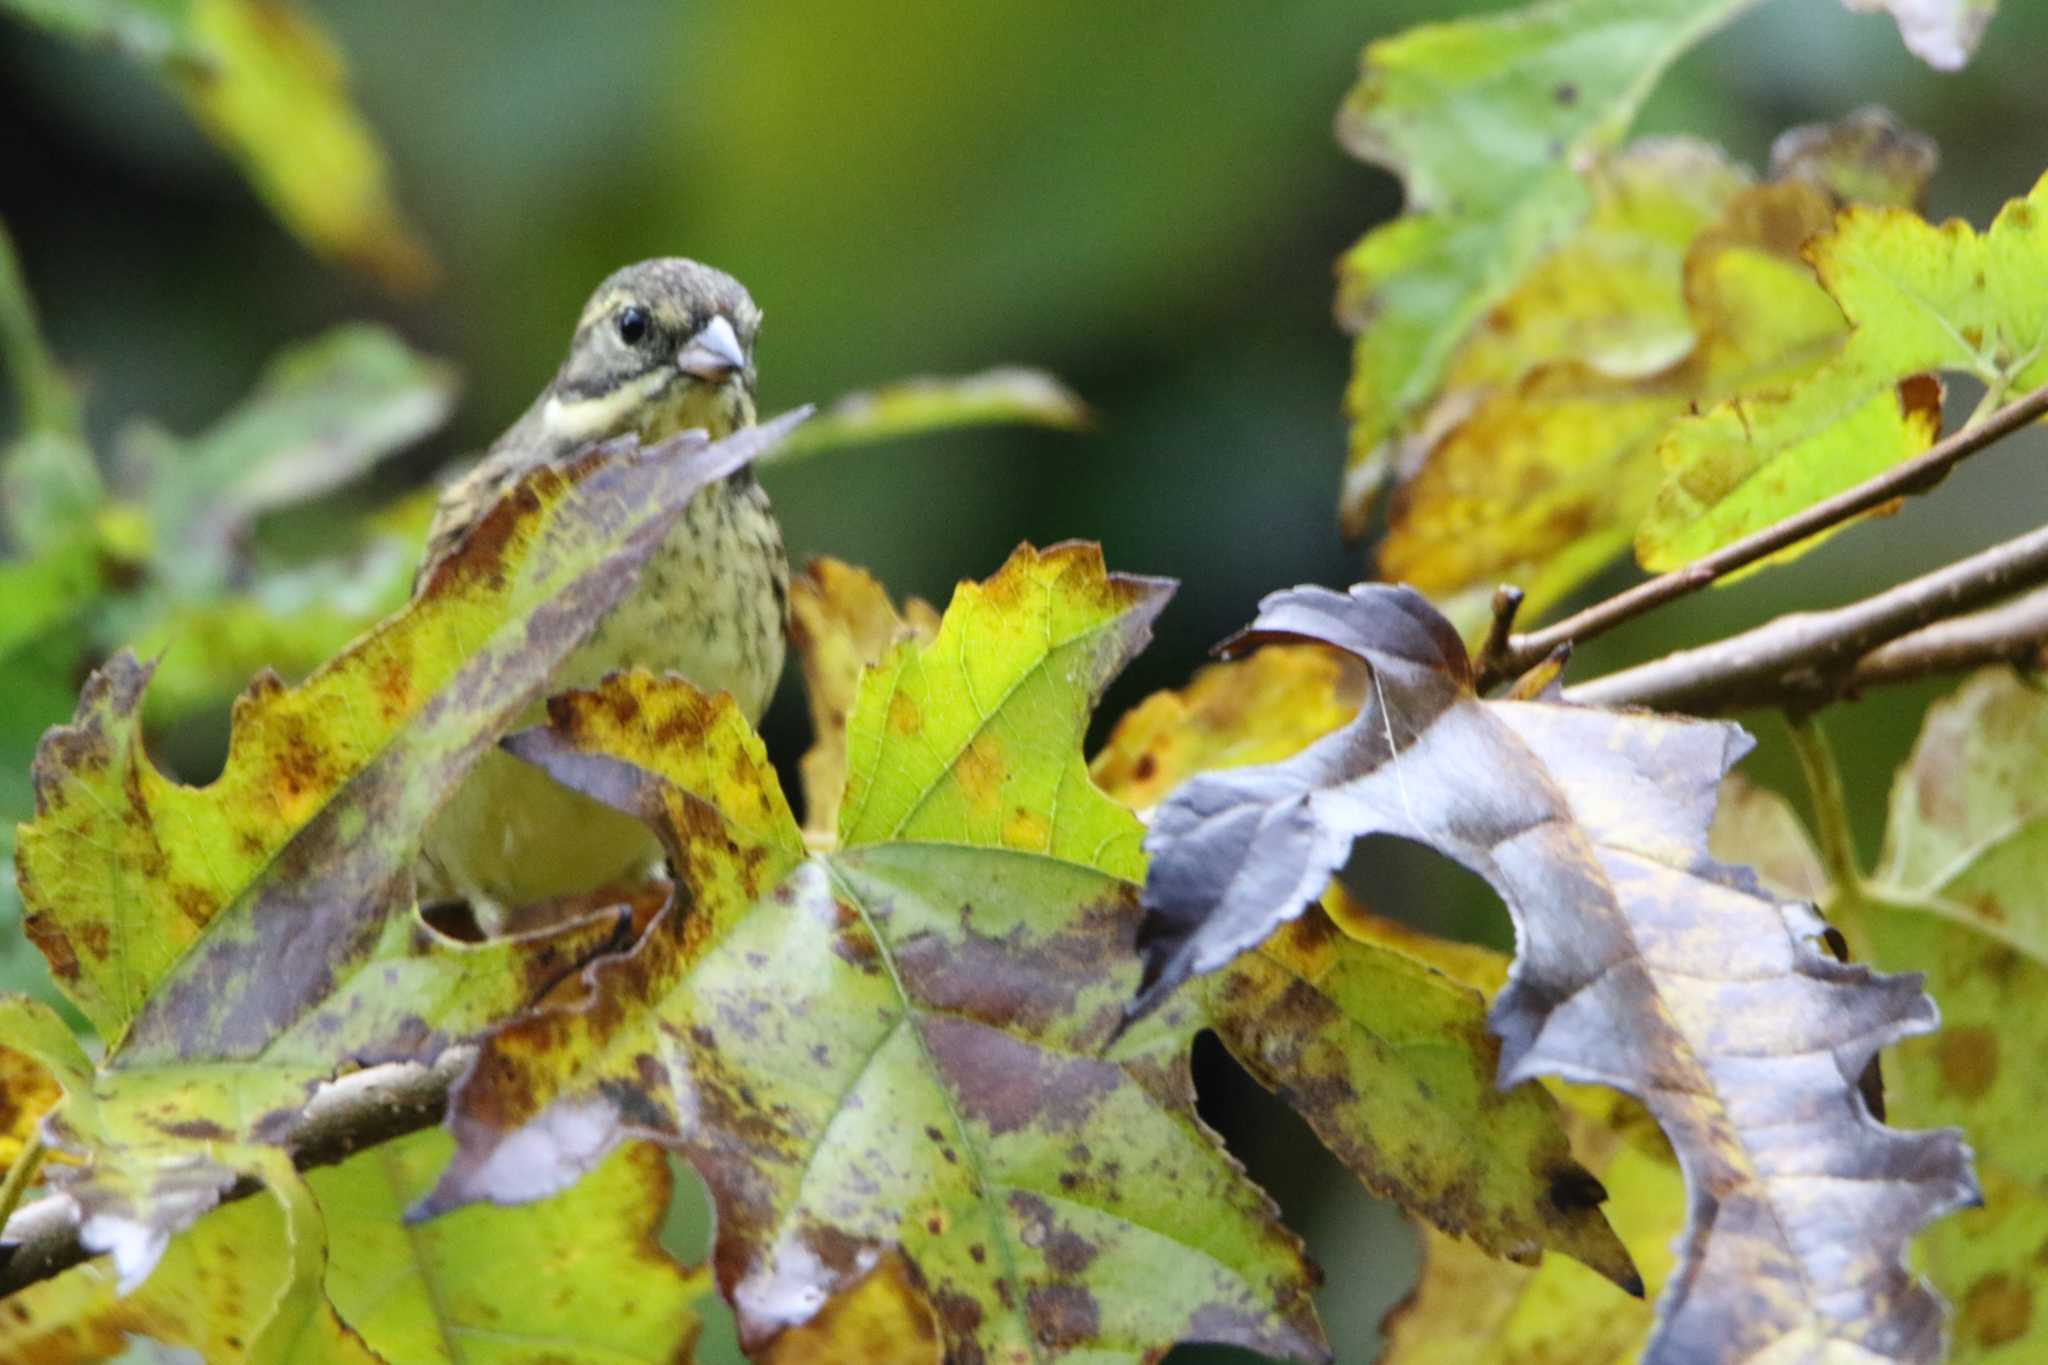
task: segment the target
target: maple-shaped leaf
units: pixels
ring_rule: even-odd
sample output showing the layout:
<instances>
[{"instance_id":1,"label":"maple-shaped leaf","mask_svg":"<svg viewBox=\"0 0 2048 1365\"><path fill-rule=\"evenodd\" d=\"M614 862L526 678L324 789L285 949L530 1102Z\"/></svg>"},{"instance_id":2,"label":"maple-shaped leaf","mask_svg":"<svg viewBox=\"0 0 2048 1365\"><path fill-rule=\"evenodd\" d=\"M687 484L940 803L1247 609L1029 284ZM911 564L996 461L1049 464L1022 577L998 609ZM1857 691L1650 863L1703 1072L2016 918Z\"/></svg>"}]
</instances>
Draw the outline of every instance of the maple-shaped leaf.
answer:
<instances>
[{"instance_id":1,"label":"maple-shaped leaf","mask_svg":"<svg viewBox=\"0 0 2048 1365\"><path fill-rule=\"evenodd\" d=\"M1901 1265L1908 1240L1920 1226L1976 1197L1965 1148L1954 1131L1905 1133L1877 1124L1853 1083L1884 1044L1933 1028L1936 1015L1914 976L1883 976L1835 961L1815 945L1823 925L1809 906L1765 895L1751 873L1710 859L1705 846L1717 783L1749 743L1733 725L1536 701L1482 702L1472 690L1472 666L1453 627L1412 590L1367 583L1343 594L1307 587L1269 596L1243 641L1314 640L1352 652L1373 669L1365 708L1351 725L1282 763L1197 776L1158 809L1149 834L1147 983L1133 1009L1150 1009L1191 974L1223 967L1313 900L1359 836L1386 832L1422 842L1483 876L1500 893L1518 929L1517 961L1491 1012L1505 1085L1545 1073L1635 1094L1664 1128L1688 1173L1689 1218L1678 1270L1659 1305L1659 1327L1646 1358L1661 1362L1855 1346L1883 1360L1931 1361L1941 1349L1941 1302Z\"/></svg>"},{"instance_id":2,"label":"maple-shaped leaf","mask_svg":"<svg viewBox=\"0 0 2048 1365\"><path fill-rule=\"evenodd\" d=\"M1501 1093L1493 1084L1500 1049L1485 1030L1485 1000L1478 991L1444 973L1441 960L1416 956L1414 937L1357 906L1334 886L1316 907L1201 983L1190 999L1194 1025L1211 1027L1240 1064L1305 1118L1322 1142L1368 1187L1448 1233L1470 1237L1490 1254L1533 1262L1545 1249L1563 1251L1640 1293L1637 1273L1599 1211L1600 1185L1573 1159L1554 1105L1536 1085ZM1155 693L1120 719L1091 767L1098 784L1136 809L1148 809L1194 773L1282 760L1354 717L1362 668L1337 651L1310 645L1273 645L1242 660L1208 666L1183 691Z\"/></svg>"},{"instance_id":3,"label":"maple-shaped leaf","mask_svg":"<svg viewBox=\"0 0 2048 1365\"><path fill-rule=\"evenodd\" d=\"M145 754L138 715L150 670L123 653L88 681L75 721L46 735L36 763L37 818L20 831L17 858L29 929L62 986L107 1042L106 1057L83 1072L43 1035L0 1030L0 1040L52 1069L67 1098L43 1126L48 1144L85 1162L49 1171L79 1210L88 1247L115 1251L125 1281L142 1279L172 1233L206 1210L239 1174L275 1175L282 1141L313 1086L344 1064L429 1057L530 1003L616 937L620 917L602 912L542 933L470 945L443 938L414 915L411 874L423 825L438 804L634 581L641 564L699 488L741 466L802 418L799 413L712 445L696 432L643 450L626 441L532 473L492 509L405 609L294 689L262 678L237 705L226 767L201 789L174 783Z\"/></svg>"},{"instance_id":4,"label":"maple-shaped leaf","mask_svg":"<svg viewBox=\"0 0 2048 1365\"><path fill-rule=\"evenodd\" d=\"M1788 803L1774 793L1747 786L1733 792L1715 829L1716 847L1752 856L1820 902L1857 957L1878 967L1923 969L1943 1015L1941 1033L1903 1043L1884 1063L1887 1108L1897 1123L1961 1125L1971 1144L1983 1188L1983 1205L1931 1227L1918 1244L1920 1266L1954 1304L1952 1360L2021 1362L2048 1352L2048 1323L2032 1306L2048 1299L2048 1269L2038 1252L2048 1234L2048 1138L2040 1121L2038 1076L2048 1063L2048 895L2039 872L2048 853L2048 795L2037 777L2048 760L2048 698L2006 669L1981 673L1929 710L1913 752L1893 783L1883 851L1874 872L1846 884L1830 876Z\"/></svg>"},{"instance_id":5,"label":"maple-shaped leaf","mask_svg":"<svg viewBox=\"0 0 2048 1365\"><path fill-rule=\"evenodd\" d=\"M1380 576L1409 583L1431 596L1469 634L1490 619L1487 601L1502 581L1523 588L1525 616L1543 612L1629 547L1665 478L1659 443L1688 412L1741 393L1787 384L1828 360L1845 334L1841 311L1800 252L1806 240L1827 230L1847 195L1908 204L1920 195L1933 163L1933 145L1880 110L1865 110L1832 124L1790 130L1774 147L1773 180L1759 184L1715 149L1683 139L1646 139L1595 163L1583 173L1593 206L1582 224L1540 259L1461 344L1415 434L1402 448L1401 476L1378 557ZM1925 380L1869 396L1838 437L1861 465L1881 467L1925 448L1939 423L1939 386Z\"/></svg>"},{"instance_id":6,"label":"maple-shaped leaf","mask_svg":"<svg viewBox=\"0 0 2048 1365\"><path fill-rule=\"evenodd\" d=\"M1130 814L1090 785L1080 749L1092 701L1146 635L1170 585L1106 573L1093 546L1022 549L989 581L962 584L930 643L901 642L863 678L848 724L851 769L833 853L808 851L759 741L727 699L634 672L553 702L548 727L514 736L509 747L573 788L648 818L665 841L682 890L631 953L586 970L583 998L537 1010L494 1034L450 1104L460 1150L423 1213L478 1199L521 1201L561 1186L626 1136L654 1136L686 1154L707 1181L718 1209L715 1268L748 1350L758 1351L870 1277L893 1250L906 1258L952 1359L1137 1361L1183 1339L1238 1343L1290 1360L1323 1358L1306 1265L1268 1202L1195 1117L1185 1038L1151 1027L1102 1056L1136 976L1137 886L1114 872L1135 862L1141 831Z\"/></svg>"},{"instance_id":7,"label":"maple-shaped leaf","mask_svg":"<svg viewBox=\"0 0 2048 1365\"><path fill-rule=\"evenodd\" d=\"M345 62L330 35L303 6L283 0L202 0L169 6L138 0L100 0L90 4L5 0L5 10L93 46L113 48L152 68L212 140L237 161L260 198L314 251L369 271L394 288L414 290L432 278L434 263L401 216L381 148L349 97Z\"/></svg>"},{"instance_id":8,"label":"maple-shaped leaf","mask_svg":"<svg viewBox=\"0 0 2048 1365\"><path fill-rule=\"evenodd\" d=\"M1337 315L1358 337L1346 406L1353 428L1340 510L1348 533L1361 534L1372 495L1397 462L1397 450L1437 391L1458 344L1539 258L1583 221L1592 203L1579 171L1617 142L1663 68L1752 0L1553 0L1502 14L1419 26L1366 48L1362 76L1338 115L1339 138L1354 154L1399 173L1408 194L1405 214L1370 233L1341 259Z\"/></svg>"},{"instance_id":9,"label":"maple-shaped leaf","mask_svg":"<svg viewBox=\"0 0 2048 1365\"><path fill-rule=\"evenodd\" d=\"M1818 278L1852 326L1838 353L1791 385L1742 394L1676 424L1663 438L1659 453L1668 475L1636 537L1638 559L1652 570L1676 567L1843 490L1926 448L1939 430L1939 387L1919 379L1924 396L1912 399L1915 377L1940 370L1969 374L1986 385L1994 399L2048 383L2048 306L2039 282L2048 278L2048 175L2023 200L2009 202L1983 235L1957 219L1935 227L1905 208L1852 207L1805 249ZM1888 433L1904 420L1912 439L1893 439Z\"/></svg>"}]
</instances>

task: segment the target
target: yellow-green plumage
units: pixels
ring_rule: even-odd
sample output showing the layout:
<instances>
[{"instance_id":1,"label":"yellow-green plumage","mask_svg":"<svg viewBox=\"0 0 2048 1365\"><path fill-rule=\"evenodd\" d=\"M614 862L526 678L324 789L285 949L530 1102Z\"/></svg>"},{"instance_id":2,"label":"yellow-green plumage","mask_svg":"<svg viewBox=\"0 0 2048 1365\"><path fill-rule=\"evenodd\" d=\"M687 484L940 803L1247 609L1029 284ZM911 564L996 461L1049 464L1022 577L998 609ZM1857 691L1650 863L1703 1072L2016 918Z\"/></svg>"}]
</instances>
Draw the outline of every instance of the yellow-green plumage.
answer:
<instances>
[{"instance_id":1,"label":"yellow-green plumage","mask_svg":"<svg viewBox=\"0 0 2048 1365\"><path fill-rule=\"evenodd\" d=\"M524 472L599 440L630 433L649 443L695 426L718 438L754 422L752 345L761 315L744 289L730 277L693 262L670 258L629 266L601 284L583 312L567 359L546 391L469 474L446 491L437 510L421 575L460 544L470 525ZM607 673L635 665L680 674L704 689L730 691L749 718L757 718L773 691L784 659L787 568L780 532L765 495L748 470L699 493L644 568L638 584L552 677L550 692L592 685ZM420 871L421 898L469 900L488 928L508 909L633 876L661 857L647 826L564 788L518 758L489 752L428 828Z\"/></svg>"}]
</instances>

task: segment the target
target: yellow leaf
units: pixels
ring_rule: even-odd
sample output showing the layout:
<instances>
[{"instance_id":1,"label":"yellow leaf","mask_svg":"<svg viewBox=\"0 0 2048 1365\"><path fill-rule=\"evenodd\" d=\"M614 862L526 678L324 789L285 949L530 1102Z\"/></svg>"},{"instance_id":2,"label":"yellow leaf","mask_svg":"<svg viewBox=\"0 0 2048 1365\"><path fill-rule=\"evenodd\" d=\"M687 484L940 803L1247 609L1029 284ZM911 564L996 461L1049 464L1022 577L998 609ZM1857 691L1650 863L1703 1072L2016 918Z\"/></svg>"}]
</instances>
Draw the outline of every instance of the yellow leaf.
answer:
<instances>
[{"instance_id":1,"label":"yellow leaf","mask_svg":"<svg viewBox=\"0 0 2048 1365\"><path fill-rule=\"evenodd\" d=\"M922 599L908 599L900 616L879 582L865 571L832 558L818 558L790 583L790 634L803 675L812 724L813 743L800 762L804 799L806 836L814 842L834 836L846 778L846 720L854 702L862 671L881 662L892 647L906 640L927 644L938 629L938 612Z\"/></svg>"}]
</instances>

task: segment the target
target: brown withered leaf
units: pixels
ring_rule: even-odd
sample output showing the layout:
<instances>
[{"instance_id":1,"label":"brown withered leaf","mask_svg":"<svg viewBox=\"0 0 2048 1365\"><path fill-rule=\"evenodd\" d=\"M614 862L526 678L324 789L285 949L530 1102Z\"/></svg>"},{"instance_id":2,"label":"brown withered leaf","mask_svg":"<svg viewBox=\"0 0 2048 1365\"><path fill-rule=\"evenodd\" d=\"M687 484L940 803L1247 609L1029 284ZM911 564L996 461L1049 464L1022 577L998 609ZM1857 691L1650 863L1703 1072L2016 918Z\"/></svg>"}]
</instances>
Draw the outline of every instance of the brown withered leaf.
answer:
<instances>
[{"instance_id":1,"label":"brown withered leaf","mask_svg":"<svg viewBox=\"0 0 2048 1365\"><path fill-rule=\"evenodd\" d=\"M1333 884L1322 898L1330 913L1314 908L1200 984L1191 1004L1247 1071L1302 1115L1325 1145L1368 1187L1450 1234L1469 1237L1489 1254L1531 1263L1546 1250L1563 1251L1638 1294L1641 1280L1600 1212L1600 1183L1574 1160L1554 1103L1538 1086L1495 1089L1498 1043L1485 1031L1485 999L1458 977L1458 947L1371 916ZM1363 670L1350 657L1320 645L1272 645L1244 659L1204 667L1186 690L1155 693L1121 718L1091 768L1099 785L1135 808L1149 808L1194 773L1282 760L1354 717ZM1466 960L1487 961L1485 950L1465 949Z\"/></svg>"},{"instance_id":2,"label":"brown withered leaf","mask_svg":"<svg viewBox=\"0 0 2048 1365\"><path fill-rule=\"evenodd\" d=\"M1148 836L1147 982L1131 1008L1142 1015L1192 974L1224 967L1313 900L1359 836L1382 832L1421 841L1491 882L1517 925L1519 956L1492 1010L1504 1086L1541 1074L1612 1086L1642 1100L1687 1167L1688 1227L1646 1359L1658 1363L1856 1348L1882 1361L1934 1361L1941 1350L1942 1304L1901 1262L1919 1227L1977 1197L1967 1150L1954 1130L1901 1133L1871 1119L1853 1083L1881 1046L1934 1027L1935 1013L1916 976L1887 976L1837 962L1814 942L1824 927L1810 906L1770 898L1749 871L1714 862L1705 845L1717 784L1750 742L1732 725L1542 702L1482 702L1473 691L1471 664L1455 630L1413 590L1363 583L1347 594L1305 587L1269 596L1241 643L1309 639L1348 650L1374 670L1358 720L1284 763L1197 776L1160 807Z\"/></svg>"}]
</instances>

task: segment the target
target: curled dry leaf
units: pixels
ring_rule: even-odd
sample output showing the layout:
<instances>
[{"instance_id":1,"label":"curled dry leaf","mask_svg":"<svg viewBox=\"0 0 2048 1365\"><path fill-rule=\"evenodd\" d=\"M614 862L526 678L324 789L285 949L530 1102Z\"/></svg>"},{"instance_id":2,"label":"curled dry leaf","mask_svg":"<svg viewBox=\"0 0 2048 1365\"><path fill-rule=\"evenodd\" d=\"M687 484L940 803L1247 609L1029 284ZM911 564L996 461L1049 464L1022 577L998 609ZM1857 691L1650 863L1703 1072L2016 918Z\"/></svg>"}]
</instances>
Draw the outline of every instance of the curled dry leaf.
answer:
<instances>
[{"instance_id":1,"label":"curled dry leaf","mask_svg":"<svg viewBox=\"0 0 2048 1365\"><path fill-rule=\"evenodd\" d=\"M1886 1101L1893 1121L1910 1124L1957 1123L1969 1137L1983 1186L1983 1205L1933 1226L1918 1242L1920 1265L1954 1305L1952 1361L2020 1363L2048 1353L2048 1268L2040 1252L2048 1236L2048 1135L2040 1121L2039 1078L2048 1063L2048 901L2039 871L2048 852L2048 802L2038 776L2048 761L2048 696L2006 669L1991 669L1975 676L1928 711L1919 739L1893 785L1882 856L1874 875L1854 886L1833 886L1790 804L1773 792L1740 785L1728 794L1715 826L1716 847L1741 850L1781 878L1811 890L1858 957L1878 967L1923 967L1944 1019L1940 1033L1904 1042L1885 1059Z\"/></svg>"},{"instance_id":2,"label":"curled dry leaf","mask_svg":"<svg viewBox=\"0 0 2048 1365\"><path fill-rule=\"evenodd\" d=\"M902 1255L906 1283L930 1305L948 1358L1136 1360L1182 1339L1237 1343L1289 1360L1324 1358L1300 1247L1194 1114L1185 1038L1156 1027L1102 1056L1135 977L1137 823L1089 784L1079 748L1094 698L1143 641L1170 585L1106 573L1093 546L1021 549L993 579L963 585L929 644L900 643L863 678L848 724L851 773L833 853L807 850L760 742L727 700L634 672L556 701L547 728L515 735L509 747L570 786L649 820L668 846L680 893L630 954L589 968L584 1000L536 1010L495 1033L453 1098L450 1123L461 1147L421 1214L481 1199L514 1203L559 1188L626 1136L653 1136L685 1154L709 1183L718 1211L714 1267L749 1351L764 1350Z\"/></svg>"},{"instance_id":3,"label":"curled dry leaf","mask_svg":"<svg viewBox=\"0 0 2048 1365\"><path fill-rule=\"evenodd\" d=\"M1305 588L1270 596L1242 641L1313 640L1348 650L1373 668L1366 706L1354 723L1283 763L1195 777L1161 807L1150 829L1146 985L1132 1009L1150 1010L1192 974L1223 968L1314 899L1359 836L1387 832L1420 841L1485 877L1502 896L1518 929L1518 959L1492 1009L1504 1085L1542 1074L1611 1086L1638 1097L1665 1130L1687 1171L1688 1227L1647 1360L1748 1359L1765 1352L1854 1347L1883 1360L1934 1361L1941 1351L1941 1301L1901 1263L1918 1228L1976 1198L1967 1151L1954 1131L1903 1133L1872 1120L1852 1083L1881 1046L1934 1027L1934 1010L1913 976L1885 976L1835 961L1815 944L1823 925L1810 907L1765 895L1751 873L1710 859L1705 844L1718 782L1749 743L1735 726L1542 702L1483 702L1473 693L1471 664L1452 626L1410 590L1366 583L1345 594Z\"/></svg>"},{"instance_id":4,"label":"curled dry leaf","mask_svg":"<svg viewBox=\"0 0 2048 1365\"><path fill-rule=\"evenodd\" d=\"M1489 1254L1534 1262L1547 1248L1571 1255L1636 1293L1642 1282L1600 1212L1601 1186L1572 1156L1554 1104L1539 1086L1497 1090L1498 1043L1486 1033L1483 995L1441 968L1466 966L1457 948L1364 912L1333 885L1323 896L1329 915L1314 907L1198 986L1188 1003L1198 1023L1212 1028L1237 1060L1306 1119L1321 1141L1366 1185L1447 1233L1471 1238ZM1205 667L1185 691L1156 693L1121 718L1092 767L1099 784L1135 807L1151 807L1193 773L1282 760L1355 716L1362 668L1338 650L1305 644L1269 646L1242 660Z\"/></svg>"}]
</instances>

